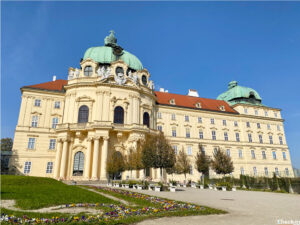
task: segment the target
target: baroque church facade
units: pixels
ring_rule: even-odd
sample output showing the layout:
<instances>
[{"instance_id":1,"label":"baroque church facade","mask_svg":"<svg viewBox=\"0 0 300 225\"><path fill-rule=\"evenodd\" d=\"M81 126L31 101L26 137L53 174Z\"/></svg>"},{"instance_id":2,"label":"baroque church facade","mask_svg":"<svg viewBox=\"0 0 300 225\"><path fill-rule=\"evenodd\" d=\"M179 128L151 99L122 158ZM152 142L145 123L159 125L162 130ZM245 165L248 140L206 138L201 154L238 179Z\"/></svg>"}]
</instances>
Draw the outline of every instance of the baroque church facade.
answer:
<instances>
[{"instance_id":1,"label":"baroque church facade","mask_svg":"<svg viewBox=\"0 0 300 225\"><path fill-rule=\"evenodd\" d=\"M106 161L109 153L113 148L125 156L129 148L137 148L146 135L163 132L172 146L176 154L182 149L186 152L192 164L187 179L197 181L200 175L196 169L194 163L199 143L203 146L203 151L210 157L217 148L224 150L233 159L234 169L233 176L237 177L241 174L256 176L272 176L274 172L279 176L294 177L288 145L287 147L280 109L268 107L262 104L262 99L254 89L241 86L234 81L230 82L227 90L215 99L200 98L196 90L189 90L187 95L172 94L165 90L154 91L154 84L147 69L145 69L139 59L119 46L113 32L105 38L105 45L87 49L80 63L80 68L69 68L68 80L55 80L44 83L21 87L22 97L17 127L16 125L11 164L18 172L27 175L49 177L66 180L107 180ZM142 179L149 176L154 180L160 180L160 170L152 168L146 170L134 171L132 178L127 170L121 174L121 179ZM184 180L184 175L173 175L174 180ZM166 179L173 178L163 171L163 175ZM211 176L216 175L211 170Z\"/></svg>"}]
</instances>

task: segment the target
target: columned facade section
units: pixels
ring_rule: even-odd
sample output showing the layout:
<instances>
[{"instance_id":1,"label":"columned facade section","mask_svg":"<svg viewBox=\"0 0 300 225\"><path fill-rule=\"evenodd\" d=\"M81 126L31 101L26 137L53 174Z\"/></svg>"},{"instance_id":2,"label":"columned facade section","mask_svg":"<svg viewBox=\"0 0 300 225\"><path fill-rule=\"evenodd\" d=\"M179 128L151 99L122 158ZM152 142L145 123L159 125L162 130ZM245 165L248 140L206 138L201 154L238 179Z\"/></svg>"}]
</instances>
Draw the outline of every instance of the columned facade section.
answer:
<instances>
[{"instance_id":1,"label":"columned facade section","mask_svg":"<svg viewBox=\"0 0 300 225\"><path fill-rule=\"evenodd\" d=\"M60 176L61 179L65 179L66 174L67 164L68 148L68 141L70 141L66 138L64 138L63 141L62 157L61 161Z\"/></svg>"},{"instance_id":2,"label":"columned facade section","mask_svg":"<svg viewBox=\"0 0 300 225\"><path fill-rule=\"evenodd\" d=\"M106 180L107 178L106 165L108 150L108 141L109 137L103 137L103 142L101 158L101 174L100 179L102 180Z\"/></svg>"},{"instance_id":3,"label":"columned facade section","mask_svg":"<svg viewBox=\"0 0 300 225\"><path fill-rule=\"evenodd\" d=\"M98 180L98 172L99 156L99 141L100 137L96 136L94 139L94 148L93 155L92 172L92 180Z\"/></svg>"},{"instance_id":4,"label":"columned facade section","mask_svg":"<svg viewBox=\"0 0 300 225\"><path fill-rule=\"evenodd\" d=\"M87 148L86 159L84 173L84 178L88 180L90 179L91 167L92 151L92 138L88 138L87 141Z\"/></svg>"}]
</instances>

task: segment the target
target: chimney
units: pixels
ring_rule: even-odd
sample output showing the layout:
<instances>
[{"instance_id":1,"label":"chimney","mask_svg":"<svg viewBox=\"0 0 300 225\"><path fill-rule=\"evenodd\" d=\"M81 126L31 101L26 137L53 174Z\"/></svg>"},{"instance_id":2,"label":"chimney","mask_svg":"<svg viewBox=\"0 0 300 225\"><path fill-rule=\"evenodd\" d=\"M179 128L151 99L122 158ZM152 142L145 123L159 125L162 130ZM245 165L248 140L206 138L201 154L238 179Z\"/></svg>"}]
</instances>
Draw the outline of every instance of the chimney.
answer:
<instances>
[{"instance_id":1,"label":"chimney","mask_svg":"<svg viewBox=\"0 0 300 225\"><path fill-rule=\"evenodd\" d=\"M164 92L164 88L160 88L159 90L160 92Z\"/></svg>"},{"instance_id":2,"label":"chimney","mask_svg":"<svg viewBox=\"0 0 300 225\"><path fill-rule=\"evenodd\" d=\"M197 90L191 89L189 89L188 96L197 97L199 97Z\"/></svg>"},{"instance_id":3,"label":"chimney","mask_svg":"<svg viewBox=\"0 0 300 225\"><path fill-rule=\"evenodd\" d=\"M53 81L56 81L56 76L54 74L53 79Z\"/></svg>"}]
</instances>

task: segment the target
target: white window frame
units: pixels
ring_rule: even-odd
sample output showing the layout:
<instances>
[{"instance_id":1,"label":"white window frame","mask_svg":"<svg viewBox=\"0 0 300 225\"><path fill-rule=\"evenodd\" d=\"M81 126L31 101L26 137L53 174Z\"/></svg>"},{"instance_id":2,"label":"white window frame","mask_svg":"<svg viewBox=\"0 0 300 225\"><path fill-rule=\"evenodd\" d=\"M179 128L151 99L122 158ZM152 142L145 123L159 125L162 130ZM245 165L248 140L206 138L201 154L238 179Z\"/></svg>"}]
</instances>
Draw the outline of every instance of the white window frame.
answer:
<instances>
[{"instance_id":1,"label":"white window frame","mask_svg":"<svg viewBox=\"0 0 300 225\"><path fill-rule=\"evenodd\" d=\"M211 118L211 124L215 124L214 118Z\"/></svg>"},{"instance_id":2,"label":"white window frame","mask_svg":"<svg viewBox=\"0 0 300 225\"><path fill-rule=\"evenodd\" d=\"M174 128L172 128L172 137L176 137L177 133L176 132L176 127Z\"/></svg>"},{"instance_id":3,"label":"white window frame","mask_svg":"<svg viewBox=\"0 0 300 225\"><path fill-rule=\"evenodd\" d=\"M60 101L55 101L54 106L55 109L60 109Z\"/></svg>"},{"instance_id":4,"label":"white window frame","mask_svg":"<svg viewBox=\"0 0 300 225\"><path fill-rule=\"evenodd\" d=\"M212 132L212 140L216 140L216 131L214 129Z\"/></svg>"},{"instance_id":5,"label":"white window frame","mask_svg":"<svg viewBox=\"0 0 300 225\"><path fill-rule=\"evenodd\" d=\"M51 174L53 171L53 162L47 162L46 170L46 174Z\"/></svg>"},{"instance_id":6,"label":"white window frame","mask_svg":"<svg viewBox=\"0 0 300 225\"><path fill-rule=\"evenodd\" d=\"M161 125L157 125L157 130L162 131L162 126Z\"/></svg>"},{"instance_id":7,"label":"white window frame","mask_svg":"<svg viewBox=\"0 0 300 225\"><path fill-rule=\"evenodd\" d=\"M251 150L251 159L256 159L255 151L253 150Z\"/></svg>"},{"instance_id":8,"label":"white window frame","mask_svg":"<svg viewBox=\"0 0 300 225\"><path fill-rule=\"evenodd\" d=\"M224 132L224 140L227 141L228 141L228 133L226 132Z\"/></svg>"},{"instance_id":9,"label":"white window frame","mask_svg":"<svg viewBox=\"0 0 300 225\"><path fill-rule=\"evenodd\" d=\"M49 150L54 150L56 145L56 139L50 139L49 146Z\"/></svg>"},{"instance_id":10,"label":"white window frame","mask_svg":"<svg viewBox=\"0 0 300 225\"><path fill-rule=\"evenodd\" d=\"M262 159L266 159L266 151L264 149L262 152Z\"/></svg>"},{"instance_id":11,"label":"white window frame","mask_svg":"<svg viewBox=\"0 0 300 225\"><path fill-rule=\"evenodd\" d=\"M265 176L269 176L268 168L266 167L264 167L264 170Z\"/></svg>"},{"instance_id":12,"label":"white window frame","mask_svg":"<svg viewBox=\"0 0 300 225\"><path fill-rule=\"evenodd\" d=\"M251 143L252 143L253 139L252 138L252 134L250 133L248 133L248 142Z\"/></svg>"},{"instance_id":13,"label":"white window frame","mask_svg":"<svg viewBox=\"0 0 300 225\"><path fill-rule=\"evenodd\" d=\"M189 122L189 116L187 115L185 115L185 122Z\"/></svg>"},{"instance_id":14,"label":"white window frame","mask_svg":"<svg viewBox=\"0 0 300 225\"><path fill-rule=\"evenodd\" d=\"M172 147L174 150L175 155L179 154L178 153L178 149L177 145L173 145Z\"/></svg>"},{"instance_id":15,"label":"white window frame","mask_svg":"<svg viewBox=\"0 0 300 225\"><path fill-rule=\"evenodd\" d=\"M286 152L282 152L283 160L287 160Z\"/></svg>"},{"instance_id":16,"label":"white window frame","mask_svg":"<svg viewBox=\"0 0 300 225\"><path fill-rule=\"evenodd\" d=\"M56 129L57 123L58 125L59 118L57 117L53 117L52 120L52 129Z\"/></svg>"},{"instance_id":17,"label":"white window frame","mask_svg":"<svg viewBox=\"0 0 300 225\"><path fill-rule=\"evenodd\" d=\"M161 112L157 112L157 117L158 119L162 119L162 113Z\"/></svg>"},{"instance_id":18,"label":"white window frame","mask_svg":"<svg viewBox=\"0 0 300 225\"><path fill-rule=\"evenodd\" d=\"M273 160L277 160L277 158L276 151L272 151L272 156Z\"/></svg>"},{"instance_id":19,"label":"white window frame","mask_svg":"<svg viewBox=\"0 0 300 225\"><path fill-rule=\"evenodd\" d=\"M238 121L234 121L234 126L237 127L238 127Z\"/></svg>"},{"instance_id":20,"label":"white window frame","mask_svg":"<svg viewBox=\"0 0 300 225\"><path fill-rule=\"evenodd\" d=\"M279 141L280 145L283 145L283 140L282 136L279 136Z\"/></svg>"},{"instance_id":21,"label":"white window frame","mask_svg":"<svg viewBox=\"0 0 300 225\"><path fill-rule=\"evenodd\" d=\"M241 149L238 150L239 157L240 159L243 158L243 150Z\"/></svg>"},{"instance_id":22,"label":"white window frame","mask_svg":"<svg viewBox=\"0 0 300 225\"><path fill-rule=\"evenodd\" d=\"M259 143L263 144L261 143L263 143L263 138L261 134L259 134Z\"/></svg>"},{"instance_id":23,"label":"white window frame","mask_svg":"<svg viewBox=\"0 0 300 225\"><path fill-rule=\"evenodd\" d=\"M203 139L204 137L203 131L201 129L199 132L199 139Z\"/></svg>"},{"instance_id":24,"label":"white window frame","mask_svg":"<svg viewBox=\"0 0 300 225\"><path fill-rule=\"evenodd\" d=\"M39 99L35 99L34 106L39 107L41 106L41 100Z\"/></svg>"},{"instance_id":25,"label":"white window frame","mask_svg":"<svg viewBox=\"0 0 300 225\"><path fill-rule=\"evenodd\" d=\"M226 152L227 156L229 156L230 158L231 154L230 153L230 149L227 149Z\"/></svg>"},{"instance_id":26,"label":"white window frame","mask_svg":"<svg viewBox=\"0 0 300 225\"><path fill-rule=\"evenodd\" d=\"M31 170L31 161L25 161L24 166L24 174L29 174Z\"/></svg>"},{"instance_id":27,"label":"white window frame","mask_svg":"<svg viewBox=\"0 0 300 225\"><path fill-rule=\"evenodd\" d=\"M36 138L31 137L28 139L28 143L27 148L29 149L33 149L31 150L35 149L35 144Z\"/></svg>"},{"instance_id":28,"label":"white window frame","mask_svg":"<svg viewBox=\"0 0 300 225\"><path fill-rule=\"evenodd\" d=\"M198 123L202 123L202 117L198 117Z\"/></svg>"},{"instance_id":29,"label":"white window frame","mask_svg":"<svg viewBox=\"0 0 300 225\"><path fill-rule=\"evenodd\" d=\"M186 128L186 138L190 138L191 136L190 132L190 128Z\"/></svg>"},{"instance_id":30,"label":"white window frame","mask_svg":"<svg viewBox=\"0 0 300 225\"><path fill-rule=\"evenodd\" d=\"M253 167L253 170L254 176L257 176L258 172L257 174L257 168L255 167Z\"/></svg>"},{"instance_id":31,"label":"white window frame","mask_svg":"<svg viewBox=\"0 0 300 225\"><path fill-rule=\"evenodd\" d=\"M236 138L236 141L239 142L240 142L240 135L237 131L235 134Z\"/></svg>"},{"instance_id":32,"label":"white window frame","mask_svg":"<svg viewBox=\"0 0 300 225\"><path fill-rule=\"evenodd\" d=\"M273 144L273 136L271 135L269 135L269 143L272 144Z\"/></svg>"},{"instance_id":33,"label":"white window frame","mask_svg":"<svg viewBox=\"0 0 300 225\"><path fill-rule=\"evenodd\" d=\"M187 155L191 156L192 154L192 146L187 146Z\"/></svg>"},{"instance_id":34,"label":"white window frame","mask_svg":"<svg viewBox=\"0 0 300 225\"><path fill-rule=\"evenodd\" d=\"M176 114L174 113L172 113L171 118L172 120L176 120Z\"/></svg>"},{"instance_id":35,"label":"white window frame","mask_svg":"<svg viewBox=\"0 0 300 225\"><path fill-rule=\"evenodd\" d=\"M223 120L223 126L227 126L227 121L225 120Z\"/></svg>"},{"instance_id":36,"label":"white window frame","mask_svg":"<svg viewBox=\"0 0 300 225\"><path fill-rule=\"evenodd\" d=\"M37 127L38 125L38 115L33 115L32 118L31 127Z\"/></svg>"}]
</instances>

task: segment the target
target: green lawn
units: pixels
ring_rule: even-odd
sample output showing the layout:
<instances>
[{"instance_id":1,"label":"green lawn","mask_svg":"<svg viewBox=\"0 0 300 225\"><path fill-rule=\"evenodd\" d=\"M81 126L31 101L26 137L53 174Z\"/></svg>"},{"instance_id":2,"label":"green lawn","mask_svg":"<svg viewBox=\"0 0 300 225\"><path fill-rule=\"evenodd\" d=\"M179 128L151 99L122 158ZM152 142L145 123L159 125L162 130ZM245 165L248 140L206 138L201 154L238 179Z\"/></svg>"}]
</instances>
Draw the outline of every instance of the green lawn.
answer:
<instances>
[{"instance_id":1,"label":"green lawn","mask_svg":"<svg viewBox=\"0 0 300 225\"><path fill-rule=\"evenodd\" d=\"M224 211L203 206L199 206L181 202L125 191L121 191L107 188L89 187L100 192L108 194L127 201L135 205L125 206L119 202L112 200L93 192L86 190L81 187L67 185L63 183L50 178L46 178L22 176L17 176L1 175L1 199L15 199L18 207L22 209L35 209L55 205L77 203L103 203L108 204L103 206L96 206L100 207L99 214L94 215L90 215L83 213L76 215L54 212L56 213L42 213L15 211L1 208L1 212L11 218L8 222L2 221L3 224L20 224L25 217L30 219L35 218L43 218L47 219L59 218L53 223L60 224L64 223L73 224L107 224L111 225L122 224L132 224L147 219L172 216L187 216L198 215L219 214L226 213ZM170 210L165 208L173 205ZM16 218L21 222L15 222Z\"/></svg>"},{"instance_id":2,"label":"green lawn","mask_svg":"<svg viewBox=\"0 0 300 225\"><path fill-rule=\"evenodd\" d=\"M75 203L118 203L114 201L105 197L89 191L84 190L76 186L71 186L50 178L33 177L25 176L21 176L1 175L1 199L16 199L16 205L22 209L36 209L55 205Z\"/></svg>"}]
</instances>

